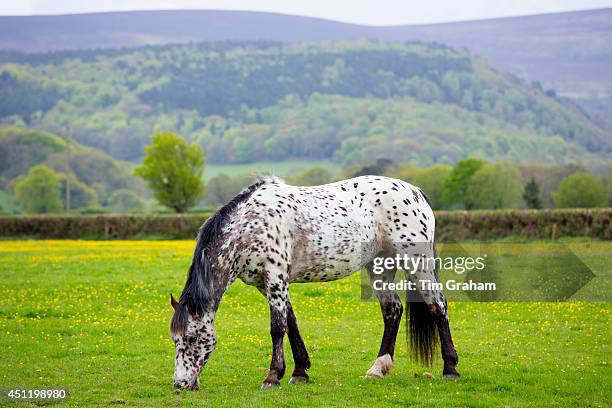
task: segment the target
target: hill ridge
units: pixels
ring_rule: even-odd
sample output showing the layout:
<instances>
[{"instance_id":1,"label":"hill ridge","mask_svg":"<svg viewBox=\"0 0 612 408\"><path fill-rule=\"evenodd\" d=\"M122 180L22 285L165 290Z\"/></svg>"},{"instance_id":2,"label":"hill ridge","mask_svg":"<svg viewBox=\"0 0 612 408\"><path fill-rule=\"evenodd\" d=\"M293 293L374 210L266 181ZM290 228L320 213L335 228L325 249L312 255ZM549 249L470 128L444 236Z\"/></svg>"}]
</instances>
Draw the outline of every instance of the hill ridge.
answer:
<instances>
[{"instance_id":1,"label":"hill ridge","mask_svg":"<svg viewBox=\"0 0 612 408\"><path fill-rule=\"evenodd\" d=\"M356 41L362 40L439 42L457 48L466 48L503 70L533 81L540 81L545 88L550 88L577 101L592 113L612 126L612 42L612 7L588 10L442 23L407 25L371 26L335 21L322 18L263 12L215 10L159 10L37 16L0 16L0 50L10 51L41 52L68 49L112 49L146 45L228 40L265 40L289 42Z\"/></svg>"},{"instance_id":2,"label":"hill ridge","mask_svg":"<svg viewBox=\"0 0 612 408\"><path fill-rule=\"evenodd\" d=\"M444 45L423 43L339 42L313 44L231 41L145 47L117 51L75 52L60 60L56 54L26 56L17 63L0 64L0 122L25 124L61 134L69 123L80 143L102 148L116 158L138 161L154 130L174 131L204 146L211 163L243 163L261 160L279 160L289 157L332 159L345 164L388 155L401 160L403 151L411 153L410 160L422 165L438 162L451 163L476 153L480 156L517 161L533 160L558 163L579 160L601 164L612 151L611 132L593 122L579 107L567 103L542 86L496 70L480 58Z\"/></svg>"}]
</instances>

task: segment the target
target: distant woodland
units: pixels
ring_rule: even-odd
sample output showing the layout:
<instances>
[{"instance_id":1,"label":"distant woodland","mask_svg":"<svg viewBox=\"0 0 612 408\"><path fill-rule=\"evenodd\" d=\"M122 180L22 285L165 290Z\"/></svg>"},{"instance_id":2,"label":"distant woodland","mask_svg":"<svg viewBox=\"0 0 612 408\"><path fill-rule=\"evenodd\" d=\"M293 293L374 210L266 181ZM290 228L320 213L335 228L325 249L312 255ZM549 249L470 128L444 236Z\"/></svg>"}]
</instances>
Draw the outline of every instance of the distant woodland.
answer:
<instances>
[{"instance_id":1,"label":"distant woodland","mask_svg":"<svg viewBox=\"0 0 612 408\"><path fill-rule=\"evenodd\" d=\"M58 172L66 172L90 190L82 207L109 206L118 201L137 202L139 208L150 208L143 202L151 198L141 181L132 176L132 167L140 162L154 132L174 132L203 148L207 164L236 164L303 159L333 162L346 170L344 174L359 173L359 168L383 159L393 164L379 173L400 174L405 167L455 166L460 160L471 157L489 162L509 163L524 170L537 165L590 171L605 177L612 154L612 131L590 119L580 108L542 86L499 71L471 54L438 44L364 42L360 43L286 44L271 42L217 42L111 50L71 51L42 54L0 53L0 204L9 192L12 179L25 175L32 166L43 163ZM532 177L522 170L521 190ZM208 204L217 205L218 201L208 189ZM548 192L543 205L556 205ZM126 190L138 197L126 197ZM123 196L110 197L119 190ZM339 175L329 174L327 180Z\"/></svg>"},{"instance_id":2,"label":"distant woodland","mask_svg":"<svg viewBox=\"0 0 612 408\"><path fill-rule=\"evenodd\" d=\"M415 164L453 163L469 155L520 162L533 161L555 163L581 160L590 166L600 164L612 153L612 133L593 122L577 107L556 97L554 92L491 68L487 63L466 53L436 44L333 43L320 45L220 42L107 51L85 51L42 54L4 54L0 59L0 119L6 125L27 126L63 135L69 133L81 144L98 148L119 159L137 162L154 131L174 131L204 146L211 163L238 163L267 159L278 160L290 157L325 158L348 164L382 155L395 160L408 160Z\"/></svg>"}]
</instances>

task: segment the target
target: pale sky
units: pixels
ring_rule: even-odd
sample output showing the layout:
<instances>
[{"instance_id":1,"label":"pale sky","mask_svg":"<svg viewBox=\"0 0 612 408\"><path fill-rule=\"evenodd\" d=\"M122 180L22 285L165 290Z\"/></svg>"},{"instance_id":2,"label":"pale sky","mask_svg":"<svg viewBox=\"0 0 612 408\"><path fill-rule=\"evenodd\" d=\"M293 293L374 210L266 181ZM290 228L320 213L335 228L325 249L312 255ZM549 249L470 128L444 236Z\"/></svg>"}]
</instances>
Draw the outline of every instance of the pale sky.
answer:
<instances>
[{"instance_id":1,"label":"pale sky","mask_svg":"<svg viewBox=\"0 0 612 408\"><path fill-rule=\"evenodd\" d=\"M68 14L72 13L137 10L200 9L264 11L308 16L369 25L388 25L411 24L466 20L580 10L612 7L612 0L427 0L244 0L61 0L0 0L0 15Z\"/></svg>"}]
</instances>

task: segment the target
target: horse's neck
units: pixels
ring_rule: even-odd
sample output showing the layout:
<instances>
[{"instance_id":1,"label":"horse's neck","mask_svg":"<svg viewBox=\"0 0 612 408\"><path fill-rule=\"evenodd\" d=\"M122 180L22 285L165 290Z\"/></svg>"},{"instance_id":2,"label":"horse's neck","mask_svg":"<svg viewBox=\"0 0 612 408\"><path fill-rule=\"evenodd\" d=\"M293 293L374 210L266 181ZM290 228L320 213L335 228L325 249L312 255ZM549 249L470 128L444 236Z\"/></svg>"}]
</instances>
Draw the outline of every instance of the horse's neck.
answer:
<instances>
[{"instance_id":1,"label":"horse's neck","mask_svg":"<svg viewBox=\"0 0 612 408\"><path fill-rule=\"evenodd\" d=\"M214 280L213 285L214 285L213 296L213 302L215 314L218 309L223 296L236 279L238 276L230 272L225 272L214 276Z\"/></svg>"}]
</instances>

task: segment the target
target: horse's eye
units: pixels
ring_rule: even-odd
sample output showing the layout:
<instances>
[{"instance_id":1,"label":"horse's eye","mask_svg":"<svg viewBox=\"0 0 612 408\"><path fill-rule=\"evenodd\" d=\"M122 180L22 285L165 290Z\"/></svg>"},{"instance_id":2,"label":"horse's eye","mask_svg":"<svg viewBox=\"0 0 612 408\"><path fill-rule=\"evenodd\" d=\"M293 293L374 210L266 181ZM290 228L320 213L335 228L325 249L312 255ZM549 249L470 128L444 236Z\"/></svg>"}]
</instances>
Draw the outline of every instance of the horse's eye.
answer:
<instances>
[{"instance_id":1,"label":"horse's eye","mask_svg":"<svg viewBox=\"0 0 612 408\"><path fill-rule=\"evenodd\" d=\"M194 335L193 337L189 337L188 340L189 344L195 344L197 340L197 339Z\"/></svg>"}]
</instances>

